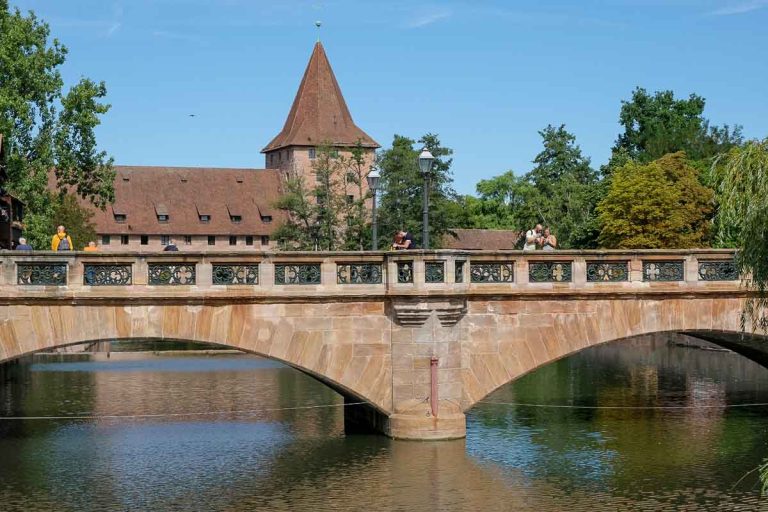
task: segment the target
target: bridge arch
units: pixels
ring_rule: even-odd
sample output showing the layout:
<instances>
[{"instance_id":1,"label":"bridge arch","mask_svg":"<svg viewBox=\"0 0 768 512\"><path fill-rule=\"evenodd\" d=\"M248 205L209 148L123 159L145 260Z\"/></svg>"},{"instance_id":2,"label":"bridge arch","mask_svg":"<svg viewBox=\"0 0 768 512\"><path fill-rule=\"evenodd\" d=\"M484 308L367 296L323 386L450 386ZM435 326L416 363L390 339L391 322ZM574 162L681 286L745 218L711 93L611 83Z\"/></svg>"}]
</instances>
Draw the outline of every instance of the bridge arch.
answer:
<instances>
[{"instance_id":1,"label":"bridge arch","mask_svg":"<svg viewBox=\"0 0 768 512\"><path fill-rule=\"evenodd\" d=\"M624 339L659 333L681 333L701 338L739 353L763 365L768 365L768 345L761 336L740 336L740 320L743 298L674 298L657 300L637 298L630 300L613 299L582 301L507 301L485 302L469 306L476 313L467 317L467 344L469 348L469 366L464 373L464 399L462 405L465 411L501 387L543 366L591 347ZM488 328L488 311L497 314L493 327Z\"/></svg>"},{"instance_id":2,"label":"bridge arch","mask_svg":"<svg viewBox=\"0 0 768 512\"><path fill-rule=\"evenodd\" d=\"M343 309L324 304L302 304L299 309L289 304L181 305L70 306L66 305L12 305L0 308L0 363L37 352L77 344L110 340L134 340L141 339L211 343L278 361L314 377L343 395L347 401L365 401L379 414L388 415L392 410L389 380L391 376L388 339L384 335L387 320L381 305L379 316L375 314L376 306L360 303L347 303ZM356 325L355 329L339 329L340 325Z\"/></svg>"}]
</instances>

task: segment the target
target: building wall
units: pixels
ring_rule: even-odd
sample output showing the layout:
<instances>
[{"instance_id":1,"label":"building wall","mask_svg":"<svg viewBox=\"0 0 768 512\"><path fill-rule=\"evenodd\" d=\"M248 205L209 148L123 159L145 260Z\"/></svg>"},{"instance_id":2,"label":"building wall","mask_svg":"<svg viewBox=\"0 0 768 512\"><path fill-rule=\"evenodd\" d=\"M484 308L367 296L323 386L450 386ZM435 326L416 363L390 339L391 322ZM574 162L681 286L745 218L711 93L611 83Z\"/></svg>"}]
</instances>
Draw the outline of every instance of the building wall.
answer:
<instances>
[{"instance_id":1,"label":"building wall","mask_svg":"<svg viewBox=\"0 0 768 512\"><path fill-rule=\"evenodd\" d=\"M275 249L276 245L268 235L253 235L253 245L247 245L246 236L240 235L236 237L236 245L230 245L230 235L215 235L215 245L209 244L207 235L195 235L190 237L191 241L187 243L184 235L174 235L170 237L175 241L180 251L200 252L229 250L242 251L258 251ZM112 234L108 235L100 234L96 241L101 251L110 252L133 251L159 251L163 249L165 244L162 243L164 235L149 235L146 246L141 243L142 234L128 235ZM127 237L127 244L122 243L123 236ZM105 244L105 236L109 236L109 243Z\"/></svg>"}]
</instances>

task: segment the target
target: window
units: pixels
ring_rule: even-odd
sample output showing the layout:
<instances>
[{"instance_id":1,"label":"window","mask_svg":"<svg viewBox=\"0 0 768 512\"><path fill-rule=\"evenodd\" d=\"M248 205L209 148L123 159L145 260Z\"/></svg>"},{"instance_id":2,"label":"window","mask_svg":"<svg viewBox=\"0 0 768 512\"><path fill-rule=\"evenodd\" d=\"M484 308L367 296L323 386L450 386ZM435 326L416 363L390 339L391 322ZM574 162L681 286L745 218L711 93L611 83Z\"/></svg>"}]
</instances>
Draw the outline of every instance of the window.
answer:
<instances>
[{"instance_id":1,"label":"window","mask_svg":"<svg viewBox=\"0 0 768 512\"><path fill-rule=\"evenodd\" d=\"M309 158L310 160L314 160L316 157L316 149L314 148L310 148L308 151Z\"/></svg>"},{"instance_id":2,"label":"window","mask_svg":"<svg viewBox=\"0 0 768 512\"><path fill-rule=\"evenodd\" d=\"M211 218L210 215L204 215L200 214L199 217L200 222L205 223L209 223Z\"/></svg>"},{"instance_id":3,"label":"window","mask_svg":"<svg viewBox=\"0 0 768 512\"><path fill-rule=\"evenodd\" d=\"M234 246L237 245L237 236L230 236L229 239L229 244L230 246Z\"/></svg>"},{"instance_id":4,"label":"window","mask_svg":"<svg viewBox=\"0 0 768 512\"><path fill-rule=\"evenodd\" d=\"M272 222L272 216L266 215L262 215L261 217L261 221L264 223L268 223Z\"/></svg>"},{"instance_id":5,"label":"window","mask_svg":"<svg viewBox=\"0 0 768 512\"><path fill-rule=\"evenodd\" d=\"M252 246L254 241L254 237L252 236L246 236L245 239L245 244L248 246Z\"/></svg>"},{"instance_id":6,"label":"window","mask_svg":"<svg viewBox=\"0 0 768 512\"><path fill-rule=\"evenodd\" d=\"M354 202L354 196L352 195L347 195L346 197L346 201L347 205L352 205Z\"/></svg>"},{"instance_id":7,"label":"window","mask_svg":"<svg viewBox=\"0 0 768 512\"><path fill-rule=\"evenodd\" d=\"M265 235L261 236L261 244L262 246L266 246L269 245L269 236Z\"/></svg>"},{"instance_id":8,"label":"window","mask_svg":"<svg viewBox=\"0 0 768 512\"><path fill-rule=\"evenodd\" d=\"M129 236L127 235L121 235L121 245L128 245L129 241Z\"/></svg>"},{"instance_id":9,"label":"window","mask_svg":"<svg viewBox=\"0 0 768 512\"><path fill-rule=\"evenodd\" d=\"M236 223L240 223L242 220L242 216L238 215L230 215L230 218L231 222Z\"/></svg>"},{"instance_id":10,"label":"window","mask_svg":"<svg viewBox=\"0 0 768 512\"><path fill-rule=\"evenodd\" d=\"M140 240L140 244L143 245L148 245L148 235L141 235Z\"/></svg>"},{"instance_id":11,"label":"window","mask_svg":"<svg viewBox=\"0 0 768 512\"><path fill-rule=\"evenodd\" d=\"M116 223L125 223L127 219L127 216L124 214L114 214L114 219Z\"/></svg>"},{"instance_id":12,"label":"window","mask_svg":"<svg viewBox=\"0 0 768 512\"><path fill-rule=\"evenodd\" d=\"M192 243L192 236L186 235L184 237L184 244L187 245L191 245Z\"/></svg>"},{"instance_id":13,"label":"window","mask_svg":"<svg viewBox=\"0 0 768 512\"><path fill-rule=\"evenodd\" d=\"M110 245L111 240L110 235L102 235L101 245Z\"/></svg>"},{"instance_id":14,"label":"window","mask_svg":"<svg viewBox=\"0 0 768 512\"><path fill-rule=\"evenodd\" d=\"M208 236L208 245L211 246L215 245L216 241L216 237L214 236Z\"/></svg>"},{"instance_id":15,"label":"window","mask_svg":"<svg viewBox=\"0 0 768 512\"><path fill-rule=\"evenodd\" d=\"M162 235L161 238L161 245L165 246L170 244L170 236L166 235Z\"/></svg>"},{"instance_id":16,"label":"window","mask_svg":"<svg viewBox=\"0 0 768 512\"><path fill-rule=\"evenodd\" d=\"M158 214L157 217L158 221L162 223L167 223L169 220L169 215L165 214Z\"/></svg>"}]
</instances>

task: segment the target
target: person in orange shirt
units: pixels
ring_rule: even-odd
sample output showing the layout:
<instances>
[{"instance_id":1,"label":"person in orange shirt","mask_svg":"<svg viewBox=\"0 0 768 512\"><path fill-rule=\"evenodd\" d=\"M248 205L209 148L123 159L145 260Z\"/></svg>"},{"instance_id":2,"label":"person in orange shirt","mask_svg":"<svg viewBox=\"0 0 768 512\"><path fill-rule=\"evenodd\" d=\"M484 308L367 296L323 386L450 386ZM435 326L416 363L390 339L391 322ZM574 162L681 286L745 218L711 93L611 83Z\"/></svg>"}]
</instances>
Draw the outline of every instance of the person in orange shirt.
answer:
<instances>
[{"instance_id":1,"label":"person in orange shirt","mask_svg":"<svg viewBox=\"0 0 768 512\"><path fill-rule=\"evenodd\" d=\"M98 251L98 248L95 242L93 241L89 241L88 246L87 245L84 249L84 251L89 252L94 252Z\"/></svg>"}]
</instances>

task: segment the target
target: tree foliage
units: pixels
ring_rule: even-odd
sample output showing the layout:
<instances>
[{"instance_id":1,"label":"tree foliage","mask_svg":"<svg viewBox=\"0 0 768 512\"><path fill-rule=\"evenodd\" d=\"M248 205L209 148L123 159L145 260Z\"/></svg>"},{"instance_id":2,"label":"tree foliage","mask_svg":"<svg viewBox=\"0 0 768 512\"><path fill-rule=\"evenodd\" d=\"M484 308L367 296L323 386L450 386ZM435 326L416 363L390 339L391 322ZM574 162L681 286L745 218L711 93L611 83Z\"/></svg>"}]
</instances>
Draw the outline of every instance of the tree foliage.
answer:
<instances>
[{"instance_id":1,"label":"tree foliage","mask_svg":"<svg viewBox=\"0 0 768 512\"><path fill-rule=\"evenodd\" d=\"M64 225L67 232L73 241L74 249L81 250L91 241L97 241L95 227L92 222L93 212L82 207L74 196L70 194L61 195L48 192L47 208L41 212L32 212L25 218L25 236L29 244L36 250L50 250L51 236L56 233L58 225Z\"/></svg>"},{"instance_id":2,"label":"tree foliage","mask_svg":"<svg viewBox=\"0 0 768 512\"><path fill-rule=\"evenodd\" d=\"M736 262L742 275L747 276L745 283L750 289L756 292L756 296L748 300L742 317L743 329L748 322L753 331L759 327L768 332L768 317L766 313L768 306L768 138L761 141L749 141L742 147L734 148L716 160L712 168L717 188L719 207L718 215L722 221L719 225L721 230L728 229L738 242Z\"/></svg>"},{"instance_id":3,"label":"tree foliage","mask_svg":"<svg viewBox=\"0 0 768 512\"><path fill-rule=\"evenodd\" d=\"M429 234L432 248L439 248L443 237L452 228L459 227L462 212L457 202L459 199L452 187L453 178L450 170L453 150L443 147L437 135L429 133L418 139L418 149L413 147L416 141L400 135L395 135L391 148L385 150L379 155L378 164L381 171L381 181L382 191L379 205L380 247L386 247L391 244L393 232L401 229L411 232L419 241L422 230L422 198L424 181L418 166L418 156L421 148L426 146L435 158L430 182L429 197Z\"/></svg>"},{"instance_id":4,"label":"tree foliage","mask_svg":"<svg viewBox=\"0 0 768 512\"><path fill-rule=\"evenodd\" d=\"M50 28L32 13L24 15L18 9L10 10L7 0L0 0L0 132L4 137L8 182L2 185L27 203L27 211L37 217L48 215L53 211L48 203L50 198L46 190L49 172L55 169L56 181L61 194L71 191L99 206L103 206L113 200L113 185L114 175L111 158L97 148L94 130L99 123L99 117L108 111L109 106L101 101L106 95L105 85L83 78L66 93L59 69L65 61L67 50L57 39L49 42Z\"/></svg>"},{"instance_id":5,"label":"tree foliage","mask_svg":"<svg viewBox=\"0 0 768 512\"><path fill-rule=\"evenodd\" d=\"M583 156L573 134L569 133L563 125L556 127L550 125L540 132L543 148L533 161L536 167L521 177L517 177L510 171L488 180L481 180L477 186L478 199L467 199L471 227L505 229L523 231L531 228L538 223L549 225L558 238L560 246L564 248L582 248L594 246L597 235L596 213L594 209L601 195L597 174L591 167L590 160Z\"/></svg>"},{"instance_id":6,"label":"tree foliage","mask_svg":"<svg viewBox=\"0 0 768 512\"><path fill-rule=\"evenodd\" d=\"M606 195L597 208L601 227L600 242L604 247L629 249L640 248L690 248L703 246L709 235L709 216L712 210L713 192L699 182L697 169L692 166L683 152L676 152L646 164L631 161L616 169Z\"/></svg>"},{"instance_id":7,"label":"tree foliage","mask_svg":"<svg viewBox=\"0 0 768 512\"><path fill-rule=\"evenodd\" d=\"M283 193L274 206L286 212L286 221L277 228L273 235L282 250L351 250L359 250L365 247L369 238L367 220L368 215L365 205L366 196L363 185L367 172L363 148L359 144L351 150L351 156L343 156L334 148L327 144L318 148L312 166L313 176L309 179L297 170L289 172L283 184Z\"/></svg>"},{"instance_id":8,"label":"tree foliage","mask_svg":"<svg viewBox=\"0 0 768 512\"><path fill-rule=\"evenodd\" d=\"M709 123L703 116L705 99L693 93L686 99L676 99L672 90L658 91L651 95L645 89L638 87L633 92L631 100L622 102L619 121L624 131L618 137L613 151L624 149L630 158L643 162L655 160L667 154L683 150L693 162L715 156L719 153L743 142L740 125L731 129L727 124L723 127L710 127Z\"/></svg>"}]
</instances>

